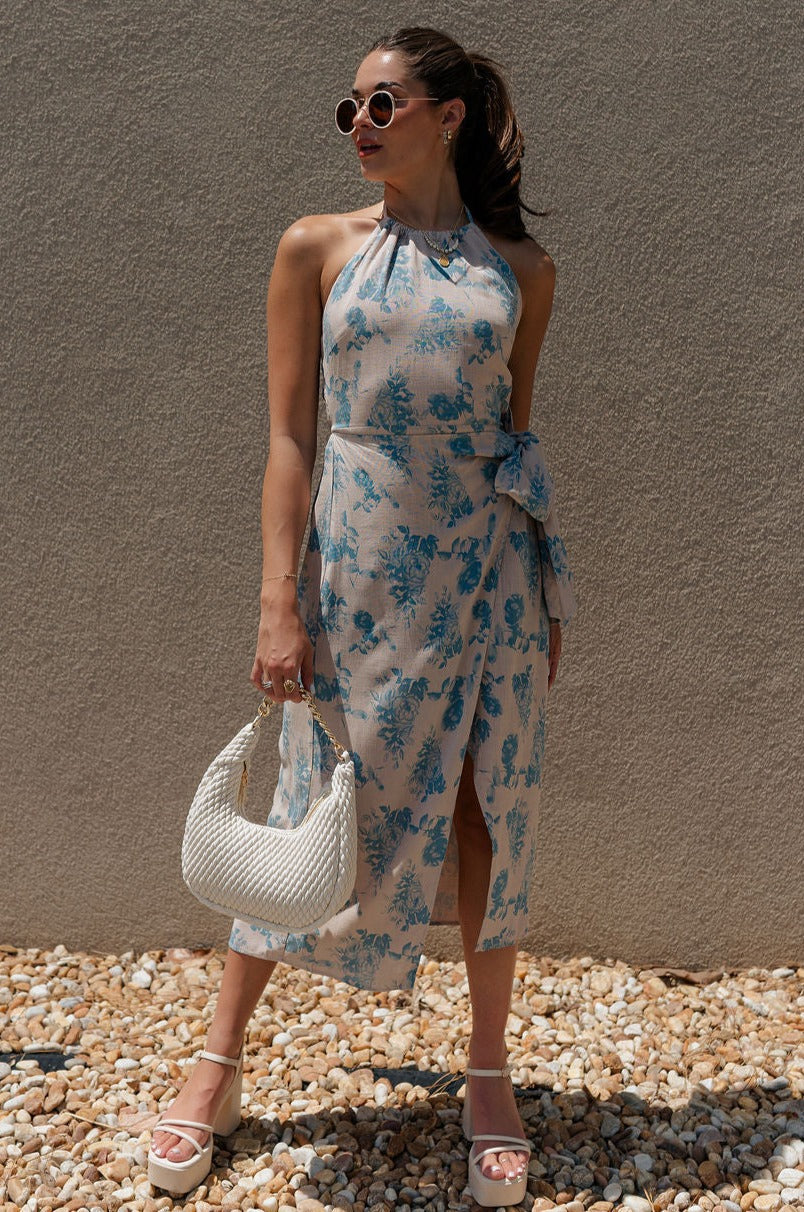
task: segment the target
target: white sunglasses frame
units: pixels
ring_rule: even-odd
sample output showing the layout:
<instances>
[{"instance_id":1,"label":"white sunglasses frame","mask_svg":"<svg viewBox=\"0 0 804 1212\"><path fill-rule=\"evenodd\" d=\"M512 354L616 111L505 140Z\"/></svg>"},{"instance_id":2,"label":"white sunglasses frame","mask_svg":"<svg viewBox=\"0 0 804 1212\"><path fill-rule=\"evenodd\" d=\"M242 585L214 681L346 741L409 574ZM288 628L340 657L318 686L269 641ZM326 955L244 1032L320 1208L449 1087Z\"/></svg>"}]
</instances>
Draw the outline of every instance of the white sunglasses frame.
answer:
<instances>
[{"instance_id":1,"label":"white sunglasses frame","mask_svg":"<svg viewBox=\"0 0 804 1212\"><path fill-rule=\"evenodd\" d=\"M342 134L351 135L354 129L354 124L360 112L365 106L367 115L372 125L377 129L383 130L390 126L396 114L397 106L410 101L422 101L437 102L438 98L428 96L424 97L397 97L387 89L376 89L371 94L359 98L352 96L342 98L335 107L335 121L336 129ZM369 106L372 99L380 94L391 98L391 117L387 123L379 124L371 117ZM355 106L351 129L344 131L337 121L337 112L345 101L351 101Z\"/></svg>"}]
</instances>

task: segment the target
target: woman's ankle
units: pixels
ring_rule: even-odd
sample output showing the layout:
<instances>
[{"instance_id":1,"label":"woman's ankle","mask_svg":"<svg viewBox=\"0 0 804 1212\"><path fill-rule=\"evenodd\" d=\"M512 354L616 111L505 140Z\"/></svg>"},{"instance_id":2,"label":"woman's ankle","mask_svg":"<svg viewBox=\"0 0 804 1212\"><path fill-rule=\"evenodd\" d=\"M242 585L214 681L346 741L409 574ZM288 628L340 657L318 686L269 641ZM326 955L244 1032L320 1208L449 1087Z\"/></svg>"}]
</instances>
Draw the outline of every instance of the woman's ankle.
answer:
<instances>
[{"instance_id":1,"label":"woman's ankle","mask_svg":"<svg viewBox=\"0 0 804 1212\"><path fill-rule=\"evenodd\" d=\"M481 1040L476 1043L470 1039L468 1051L469 1064L470 1068L489 1069L503 1069L507 1063L507 1048L504 1040Z\"/></svg>"},{"instance_id":2,"label":"woman's ankle","mask_svg":"<svg viewBox=\"0 0 804 1212\"><path fill-rule=\"evenodd\" d=\"M243 1036L234 1034L224 1029L220 1030L210 1028L204 1050L233 1059L237 1059L243 1046Z\"/></svg>"}]
</instances>

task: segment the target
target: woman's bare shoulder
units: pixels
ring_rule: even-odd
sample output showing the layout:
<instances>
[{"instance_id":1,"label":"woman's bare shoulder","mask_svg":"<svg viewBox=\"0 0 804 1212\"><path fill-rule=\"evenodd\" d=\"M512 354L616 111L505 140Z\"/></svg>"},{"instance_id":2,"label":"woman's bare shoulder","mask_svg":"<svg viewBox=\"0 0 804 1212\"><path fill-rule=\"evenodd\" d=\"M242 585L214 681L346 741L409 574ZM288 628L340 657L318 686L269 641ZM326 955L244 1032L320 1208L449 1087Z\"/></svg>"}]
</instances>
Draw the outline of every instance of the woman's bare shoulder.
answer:
<instances>
[{"instance_id":1,"label":"woman's bare shoulder","mask_svg":"<svg viewBox=\"0 0 804 1212\"><path fill-rule=\"evenodd\" d=\"M514 271L523 295L547 291L552 294L555 279L555 264L546 250L532 236L518 240L494 234L487 236L495 248L505 259Z\"/></svg>"},{"instance_id":2,"label":"woman's bare shoulder","mask_svg":"<svg viewBox=\"0 0 804 1212\"><path fill-rule=\"evenodd\" d=\"M279 248L289 255L303 255L320 250L329 251L333 243L362 234L368 235L377 223L381 207L375 205L351 212L313 214L300 217L287 227L279 240Z\"/></svg>"},{"instance_id":3,"label":"woman's bare shoulder","mask_svg":"<svg viewBox=\"0 0 804 1212\"><path fill-rule=\"evenodd\" d=\"M277 249L274 270L286 271L310 281L317 280L322 303L326 300L330 288L343 266L376 228L381 212L381 204L376 204L351 212L307 215L295 220L282 234Z\"/></svg>"}]
</instances>

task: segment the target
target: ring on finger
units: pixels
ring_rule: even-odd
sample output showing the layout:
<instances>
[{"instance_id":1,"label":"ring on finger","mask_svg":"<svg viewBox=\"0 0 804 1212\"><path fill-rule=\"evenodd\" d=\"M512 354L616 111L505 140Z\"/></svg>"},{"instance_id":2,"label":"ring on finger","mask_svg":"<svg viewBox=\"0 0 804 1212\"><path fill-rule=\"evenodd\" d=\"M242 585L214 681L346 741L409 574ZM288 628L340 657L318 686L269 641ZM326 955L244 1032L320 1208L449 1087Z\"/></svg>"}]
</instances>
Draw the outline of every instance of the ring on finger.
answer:
<instances>
[{"instance_id":1,"label":"ring on finger","mask_svg":"<svg viewBox=\"0 0 804 1212\"><path fill-rule=\"evenodd\" d=\"M284 689L287 694L291 694L296 688L296 683L293 679L285 678L283 684Z\"/></svg>"}]
</instances>

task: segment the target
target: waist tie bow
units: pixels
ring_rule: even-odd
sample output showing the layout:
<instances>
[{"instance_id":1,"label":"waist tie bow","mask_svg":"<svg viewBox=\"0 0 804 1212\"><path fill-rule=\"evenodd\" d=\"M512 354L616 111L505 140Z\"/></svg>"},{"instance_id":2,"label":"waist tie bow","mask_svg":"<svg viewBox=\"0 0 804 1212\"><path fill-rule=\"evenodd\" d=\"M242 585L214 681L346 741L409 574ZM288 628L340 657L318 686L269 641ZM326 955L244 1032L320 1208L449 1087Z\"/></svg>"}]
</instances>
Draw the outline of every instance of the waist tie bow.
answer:
<instances>
[{"instance_id":1,"label":"waist tie bow","mask_svg":"<svg viewBox=\"0 0 804 1212\"><path fill-rule=\"evenodd\" d=\"M511 433L502 432L497 445L499 452L504 455L499 464L494 481L494 488L497 493L509 495L536 520L544 522L551 513L555 491L553 482L542 455L538 437L531 431L519 431Z\"/></svg>"},{"instance_id":2,"label":"waist tie bow","mask_svg":"<svg viewBox=\"0 0 804 1212\"><path fill-rule=\"evenodd\" d=\"M543 457L537 435L532 430L514 431L499 430L457 435L450 443L454 454L501 457L494 477L494 490L499 494L507 494L535 520L544 594L549 616L567 624L576 610L572 571L569 566L566 548L560 533L558 516L555 505L555 488Z\"/></svg>"}]
</instances>

